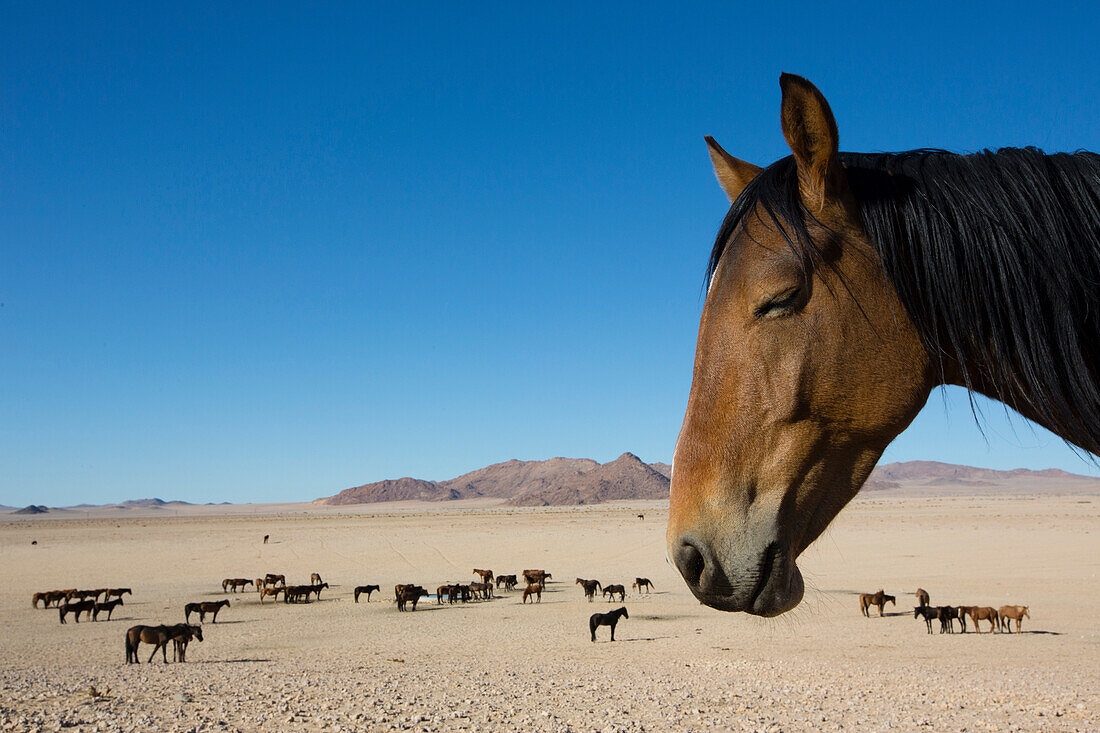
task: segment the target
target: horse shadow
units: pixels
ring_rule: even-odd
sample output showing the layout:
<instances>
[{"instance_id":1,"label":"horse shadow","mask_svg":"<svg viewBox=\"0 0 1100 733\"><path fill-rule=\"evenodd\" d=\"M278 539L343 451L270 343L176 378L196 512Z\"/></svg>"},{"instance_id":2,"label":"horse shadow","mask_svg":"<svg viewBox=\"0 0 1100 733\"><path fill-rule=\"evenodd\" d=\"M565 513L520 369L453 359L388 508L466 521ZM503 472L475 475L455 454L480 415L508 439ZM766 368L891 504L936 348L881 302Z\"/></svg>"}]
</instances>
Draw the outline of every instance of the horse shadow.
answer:
<instances>
[{"instance_id":1,"label":"horse shadow","mask_svg":"<svg viewBox=\"0 0 1100 733\"><path fill-rule=\"evenodd\" d=\"M884 612L882 617L891 617L908 616L912 616L913 614L910 610L909 612L903 611L894 611L890 612Z\"/></svg>"},{"instance_id":2,"label":"horse shadow","mask_svg":"<svg viewBox=\"0 0 1100 733\"><path fill-rule=\"evenodd\" d=\"M193 663L198 664L215 664L238 663L263 663L272 662L272 659L260 658L243 658L241 659L209 660L199 660Z\"/></svg>"},{"instance_id":3,"label":"horse shadow","mask_svg":"<svg viewBox=\"0 0 1100 733\"><path fill-rule=\"evenodd\" d=\"M202 623L203 628L212 627L219 627L225 625L237 624L254 623L256 619L244 619L240 620L226 620L219 622Z\"/></svg>"},{"instance_id":4,"label":"horse shadow","mask_svg":"<svg viewBox=\"0 0 1100 733\"><path fill-rule=\"evenodd\" d=\"M643 642L654 641L662 639L666 639L677 638L668 634L667 636L641 637L615 640L617 642Z\"/></svg>"},{"instance_id":5,"label":"horse shadow","mask_svg":"<svg viewBox=\"0 0 1100 733\"><path fill-rule=\"evenodd\" d=\"M1043 630L1028 630L1026 631L1012 632L1011 635L1019 634L1032 635L1049 635L1060 636L1064 633L1055 631Z\"/></svg>"}]
</instances>

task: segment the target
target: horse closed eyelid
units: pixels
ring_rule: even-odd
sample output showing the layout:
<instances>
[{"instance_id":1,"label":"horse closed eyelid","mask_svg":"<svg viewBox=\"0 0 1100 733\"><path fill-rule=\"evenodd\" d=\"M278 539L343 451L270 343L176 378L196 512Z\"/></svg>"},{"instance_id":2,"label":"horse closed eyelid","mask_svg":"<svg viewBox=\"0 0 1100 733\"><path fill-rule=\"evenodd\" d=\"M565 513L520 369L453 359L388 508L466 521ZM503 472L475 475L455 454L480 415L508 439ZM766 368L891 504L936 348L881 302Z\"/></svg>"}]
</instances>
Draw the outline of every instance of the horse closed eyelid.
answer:
<instances>
[{"instance_id":1,"label":"horse closed eyelid","mask_svg":"<svg viewBox=\"0 0 1100 733\"><path fill-rule=\"evenodd\" d=\"M753 310L755 318L778 317L790 314L793 308L798 302L801 295L801 286L794 286L768 299Z\"/></svg>"}]
</instances>

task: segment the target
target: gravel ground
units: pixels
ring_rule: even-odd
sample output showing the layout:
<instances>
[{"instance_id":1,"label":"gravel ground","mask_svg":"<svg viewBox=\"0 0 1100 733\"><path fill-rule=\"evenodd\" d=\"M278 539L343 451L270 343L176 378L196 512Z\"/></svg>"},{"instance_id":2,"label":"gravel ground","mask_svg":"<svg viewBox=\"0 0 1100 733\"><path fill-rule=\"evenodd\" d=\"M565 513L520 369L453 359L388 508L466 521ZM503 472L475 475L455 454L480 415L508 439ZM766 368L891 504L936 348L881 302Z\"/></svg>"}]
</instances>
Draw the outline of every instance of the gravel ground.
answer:
<instances>
[{"instance_id":1,"label":"gravel ground","mask_svg":"<svg viewBox=\"0 0 1100 733\"><path fill-rule=\"evenodd\" d=\"M802 564L814 589L796 612L770 621L709 610L695 602L663 561L663 510L654 504L553 511L463 510L371 516L223 517L0 523L0 608L6 623L0 638L0 729L24 731L271 730L801 731L805 730L1100 731L1100 634L1096 630L1099 500L1049 499L930 499L857 501ZM555 573L541 604L522 604L517 593L465 606L440 606L425 598L415 613L398 613L385 587L406 579L432 588L449 580L471 580L474 566L512 572L541 566ZM181 664L145 663L151 649L142 646L142 665L124 665L123 634L131 624L181 621L183 602L224 598L232 600ZM911 611L917 583L941 603L1028 603L1032 614L1021 635L929 635ZM135 592L110 622L58 625L56 611L29 608L34 589L130 584ZM604 628L596 645L588 640L587 616L610 605L586 602L572 580L577 575L630 584L636 574L652 577L658 592L625 599L630 613L610 643ZM291 582L305 582L314 570L332 584L319 603L259 605L254 594L223 595L220 578L286 571ZM860 617L855 594L882 586L899 598L882 619ZM383 584L382 602L353 604L352 586L370 581ZM269 530L275 542L263 547L254 539Z\"/></svg>"}]
</instances>

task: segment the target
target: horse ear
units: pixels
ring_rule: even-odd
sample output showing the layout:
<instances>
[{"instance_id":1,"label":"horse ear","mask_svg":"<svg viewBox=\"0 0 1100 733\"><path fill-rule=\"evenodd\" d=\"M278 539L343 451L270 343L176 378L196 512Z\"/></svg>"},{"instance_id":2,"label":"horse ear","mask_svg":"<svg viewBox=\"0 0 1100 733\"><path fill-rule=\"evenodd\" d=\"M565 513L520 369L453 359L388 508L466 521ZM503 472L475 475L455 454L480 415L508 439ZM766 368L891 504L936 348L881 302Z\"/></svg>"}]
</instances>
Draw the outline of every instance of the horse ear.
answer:
<instances>
[{"instance_id":1,"label":"horse ear","mask_svg":"<svg viewBox=\"0 0 1100 733\"><path fill-rule=\"evenodd\" d=\"M725 151L711 136L707 135L705 139L718 182L732 204L745 187L763 169L752 164L736 158Z\"/></svg>"},{"instance_id":2,"label":"horse ear","mask_svg":"<svg viewBox=\"0 0 1100 733\"><path fill-rule=\"evenodd\" d=\"M847 188L838 158L838 131L835 119L825 98L811 82L797 75L782 73L780 79L782 93L781 112L781 124L783 133L797 164L801 192L805 203L811 211L820 212L828 199L841 197Z\"/></svg>"}]
</instances>

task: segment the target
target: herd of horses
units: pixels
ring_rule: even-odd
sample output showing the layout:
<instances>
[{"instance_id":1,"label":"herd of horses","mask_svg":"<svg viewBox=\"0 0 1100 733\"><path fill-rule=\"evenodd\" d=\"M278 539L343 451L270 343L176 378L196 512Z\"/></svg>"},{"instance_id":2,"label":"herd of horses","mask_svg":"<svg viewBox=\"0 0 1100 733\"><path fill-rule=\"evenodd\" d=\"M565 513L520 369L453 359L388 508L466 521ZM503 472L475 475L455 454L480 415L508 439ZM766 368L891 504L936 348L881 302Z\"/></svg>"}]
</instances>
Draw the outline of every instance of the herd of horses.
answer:
<instances>
[{"instance_id":1,"label":"herd of horses","mask_svg":"<svg viewBox=\"0 0 1100 733\"><path fill-rule=\"evenodd\" d=\"M1021 633L1022 618L1030 618L1028 606L1014 605L1005 605L995 609L990 606L933 606L930 602L930 595L923 588L918 588L914 594L918 604L914 609L913 619L924 618L928 634L933 634L933 621L938 620L940 624L940 633L954 634L954 624L957 619L962 633L967 633L967 617L971 620L976 633L982 633L979 621L986 621L990 623L989 633L999 632L1012 633L1011 622L1016 621L1016 632ZM869 609L873 606L878 608L880 617L884 615L884 607L887 602L896 605L896 598L880 590L872 594L864 593L859 596L861 615L870 616Z\"/></svg>"},{"instance_id":2,"label":"herd of horses","mask_svg":"<svg viewBox=\"0 0 1100 733\"><path fill-rule=\"evenodd\" d=\"M65 625L67 616L72 615L75 623L79 623L80 615L84 614L86 620L98 621L99 613L106 613L108 621L116 606L124 605L122 595L132 594L131 588L113 588L81 589L74 588L62 590L55 590L33 593L31 606L38 609L40 601L44 609L53 605L58 609L60 623Z\"/></svg>"}]
</instances>

